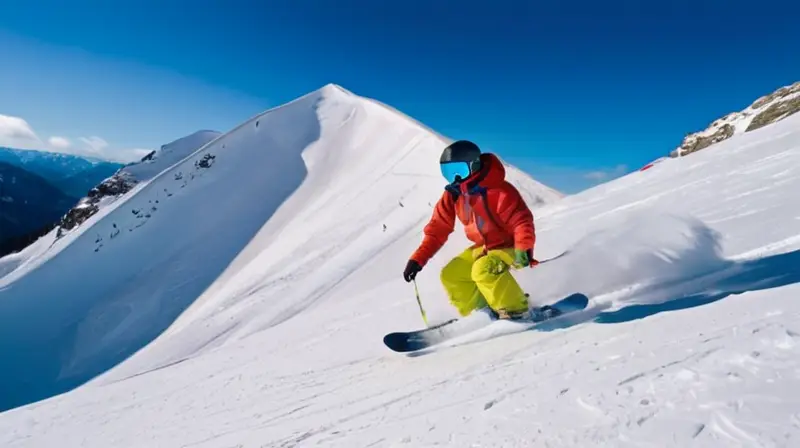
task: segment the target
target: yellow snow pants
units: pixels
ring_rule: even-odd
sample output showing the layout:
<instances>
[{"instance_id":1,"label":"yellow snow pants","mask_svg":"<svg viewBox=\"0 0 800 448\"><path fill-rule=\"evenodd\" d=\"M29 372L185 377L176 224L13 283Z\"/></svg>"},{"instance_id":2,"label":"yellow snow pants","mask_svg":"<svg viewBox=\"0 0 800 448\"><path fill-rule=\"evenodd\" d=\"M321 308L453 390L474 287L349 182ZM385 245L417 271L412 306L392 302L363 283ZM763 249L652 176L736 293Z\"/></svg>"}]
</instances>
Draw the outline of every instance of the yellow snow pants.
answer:
<instances>
[{"instance_id":1,"label":"yellow snow pants","mask_svg":"<svg viewBox=\"0 0 800 448\"><path fill-rule=\"evenodd\" d=\"M510 268L514 260L514 248L491 250L484 256L482 247L470 247L454 258L442 269L440 278L451 302L462 316L466 316L474 310L488 306L496 311L503 309L509 312L528 311L527 299L523 291L510 272Z\"/></svg>"}]
</instances>

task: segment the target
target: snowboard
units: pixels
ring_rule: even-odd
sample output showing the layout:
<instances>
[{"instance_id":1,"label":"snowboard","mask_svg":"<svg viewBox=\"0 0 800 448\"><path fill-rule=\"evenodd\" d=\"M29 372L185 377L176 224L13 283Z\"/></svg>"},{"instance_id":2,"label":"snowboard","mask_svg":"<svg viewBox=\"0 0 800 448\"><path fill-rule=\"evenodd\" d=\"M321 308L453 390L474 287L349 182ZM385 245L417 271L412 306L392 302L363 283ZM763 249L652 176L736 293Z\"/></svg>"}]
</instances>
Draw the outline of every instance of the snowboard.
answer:
<instances>
[{"instance_id":1,"label":"snowboard","mask_svg":"<svg viewBox=\"0 0 800 448\"><path fill-rule=\"evenodd\" d=\"M491 310L479 310L463 318L449 320L437 325L423 329L405 332L393 332L384 336L383 341L388 348L396 352L412 352L424 349L482 328L498 320L497 316ZM537 313L530 319L519 319L511 322L523 324L525 330L532 328L541 323L560 316L585 309L588 304L588 297L583 294L575 293L552 304L539 308L545 313Z\"/></svg>"}]
</instances>

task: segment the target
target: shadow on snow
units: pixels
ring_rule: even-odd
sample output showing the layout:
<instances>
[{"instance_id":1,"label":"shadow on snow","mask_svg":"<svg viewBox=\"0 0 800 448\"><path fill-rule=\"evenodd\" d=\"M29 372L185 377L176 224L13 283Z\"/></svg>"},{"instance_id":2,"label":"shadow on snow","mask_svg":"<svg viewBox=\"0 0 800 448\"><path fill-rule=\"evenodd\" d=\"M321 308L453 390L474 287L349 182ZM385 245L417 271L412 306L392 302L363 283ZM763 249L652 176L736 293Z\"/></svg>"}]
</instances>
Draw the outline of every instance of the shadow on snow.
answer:
<instances>
[{"instance_id":1,"label":"shadow on snow","mask_svg":"<svg viewBox=\"0 0 800 448\"><path fill-rule=\"evenodd\" d=\"M0 412L67 392L116 366L158 337L218 278L302 183L308 174L301 151L320 138L321 130L316 110L316 99L309 98L310 104L277 114L268 111L252 121L262 122L261 129L281 129L307 125L302 132L291 134L293 138L277 138L272 134L258 137L248 121L238 130L161 173L162 183L150 183L128 201L95 224L49 261L38 267L34 275L26 275L0 290ZM170 206L161 206L149 225L137 227L136 237L115 239L115 250L91 251L94 234L109 229L112 221L128 214L127 209L157 196L155 192L177 172L212 150L218 152L223 141L238 142L242 150L225 152L213 169L226 174L212 182L199 177L191 195L175 195ZM258 166L260 176L243 179L240 174L246 166Z\"/></svg>"},{"instance_id":2,"label":"shadow on snow","mask_svg":"<svg viewBox=\"0 0 800 448\"><path fill-rule=\"evenodd\" d=\"M741 262L731 262L730 266L717 275L713 275L706 280L701 282L700 288L690 288L682 295L660 303L631 305L615 311L600 313L594 320L599 323L620 323L644 318L662 312L680 310L709 304L726 298L731 295L780 287L800 282L800 250L794 251Z\"/></svg>"},{"instance_id":3,"label":"shadow on snow","mask_svg":"<svg viewBox=\"0 0 800 448\"><path fill-rule=\"evenodd\" d=\"M587 309L542 323L532 329L536 331L549 331L566 328L589 321L605 324L621 323L645 318L663 312L676 311L706 305L726 298L731 295L780 287L800 282L800 250L750 260L729 262L723 269L698 278L665 284L656 284L632 295L633 299L641 299L647 303L636 303L611 311L604 311L611 307L611 303L593 303Z\"/></svg>"},{"instance_id":4,"label":"shadow on snow","mask_svg":"<svg viewBox=\"0 0 800 448\"><path fill-rule=\"evenodd\" d=\"M639 302L613 310L614 302L595 302L586 294L575 292L571 296L581 295L589 297L590 302L587 308L560 316L534 325L524 331L541 331L546 332L565 329L584 323L591 322L606 324L622 323L645 318L663 312L676 311L709 304L726 298L731 295L780 287L800 282L800 249L792 252L773 255L753 260L739 261L723 261L718 269L694 278L686 278L657 282L639 291L617 301L617 306L626 302ZM425 349L420 351L407 353L406 356L415 357L436 353L435 349ZM497 336L490 336L479 340L492 339Z\"/></svg>"}]
</instances>

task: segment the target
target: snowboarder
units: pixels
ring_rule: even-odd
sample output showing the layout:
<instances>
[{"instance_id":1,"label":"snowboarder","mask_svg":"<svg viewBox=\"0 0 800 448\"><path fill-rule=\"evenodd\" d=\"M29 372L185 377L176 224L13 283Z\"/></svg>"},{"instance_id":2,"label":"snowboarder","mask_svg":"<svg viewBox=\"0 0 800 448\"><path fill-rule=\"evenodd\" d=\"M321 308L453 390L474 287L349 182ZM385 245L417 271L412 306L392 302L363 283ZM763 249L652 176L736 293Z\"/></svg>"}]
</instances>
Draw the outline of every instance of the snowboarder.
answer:
<instances>
[{"instance_id":1,"label":"snowboarder","mask_svg":"<svg viewBox=\"0 0 800 448\"><path fill-rule=\"evenodd\" d=\"M441 172L449 183L435 207L430 221L424 229L424 237L420 246L411 256L404 271L404 280L411 282L434 255L439 251L453 231L456 216L464 226L467 238L474 243L448 263L441 271L440 278L450 301L463 317L477 309L489 307L501 318L529 318L528 298L510 272L512 266L518 269L539 264L533 257L535 234L533 215L516 188L505 180L505 168L494 154L481 152L478 146L470 141L460 140L451 144L444 149L440 159Z\"/></svg>"}]
</instances>

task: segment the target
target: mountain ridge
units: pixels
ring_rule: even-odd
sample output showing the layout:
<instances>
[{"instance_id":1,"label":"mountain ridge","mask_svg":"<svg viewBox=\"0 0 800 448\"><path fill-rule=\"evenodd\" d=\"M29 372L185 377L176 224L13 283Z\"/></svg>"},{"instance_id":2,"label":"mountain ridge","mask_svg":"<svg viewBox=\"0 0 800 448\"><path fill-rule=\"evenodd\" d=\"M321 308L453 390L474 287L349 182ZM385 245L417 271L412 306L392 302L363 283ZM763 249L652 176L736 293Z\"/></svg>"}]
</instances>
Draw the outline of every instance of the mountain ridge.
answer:
<instances>
[{"instance_id":1,"label":"mountain ridge","mask_svg":"<svg viewBox=\"0 0 800 448\"><path fill-rule=\"evenodd\" d=\"M740 134L753 131L786 118L800 111L800 81L781 87L771 93L760 97L743 110L730 113L713 121L706 129L690 133L686 135L680 145L668 155L673 158L688 155Z\"/></svg>"},{"instance_id":2,"label":"mountain ridge","mask_svg":"<svg viewBox=\"0 0 800 448\"><path fill-rule=\"evenodd\" d=\"M30 172L40 176L72 197L81 197L92 187L118 170L123 164L90 157L80 156L70 154L36 150L0 147L0 161L4 161Z\"/></svg>"}]
</instances>

